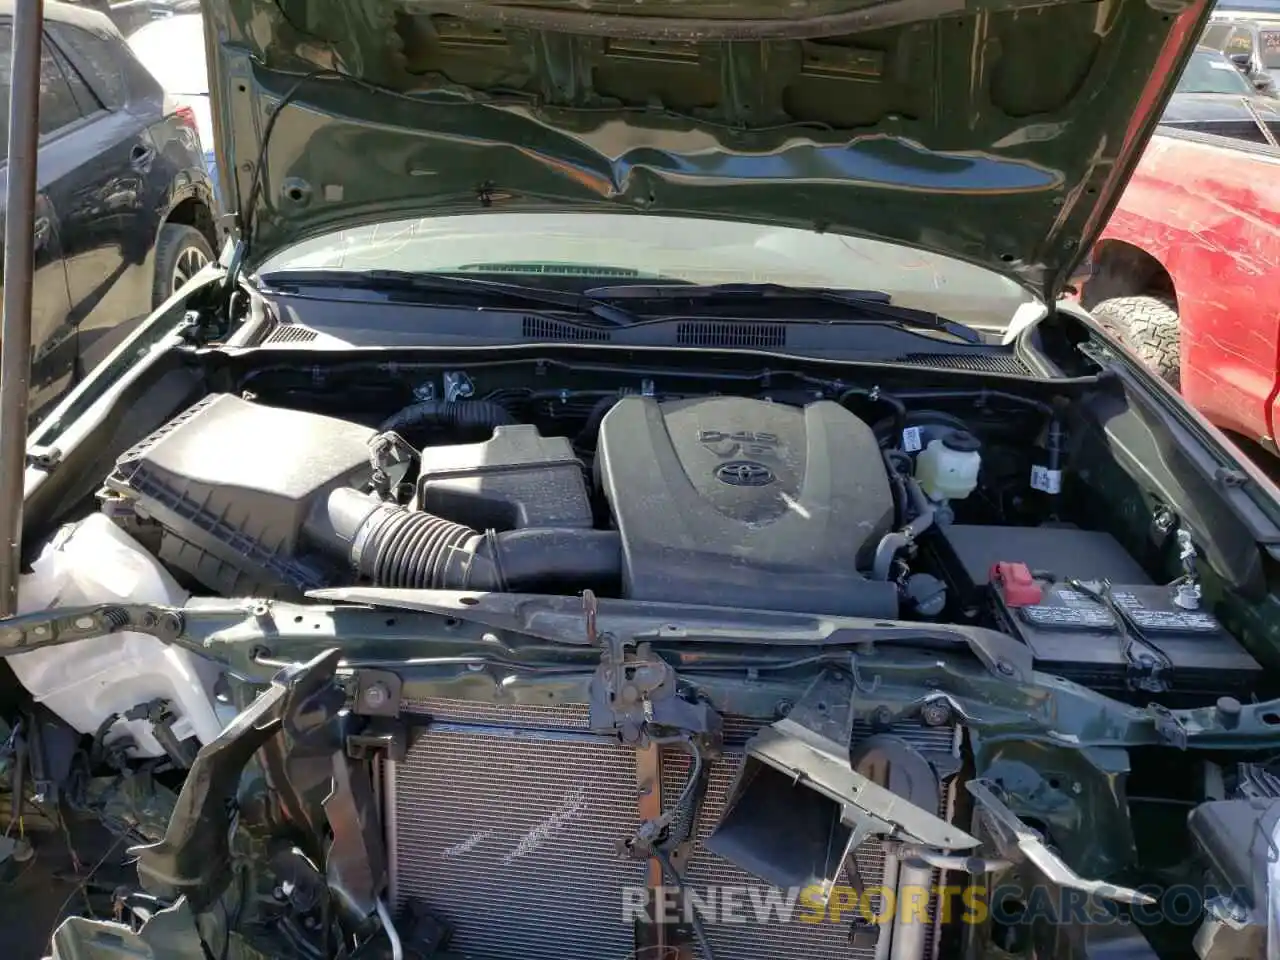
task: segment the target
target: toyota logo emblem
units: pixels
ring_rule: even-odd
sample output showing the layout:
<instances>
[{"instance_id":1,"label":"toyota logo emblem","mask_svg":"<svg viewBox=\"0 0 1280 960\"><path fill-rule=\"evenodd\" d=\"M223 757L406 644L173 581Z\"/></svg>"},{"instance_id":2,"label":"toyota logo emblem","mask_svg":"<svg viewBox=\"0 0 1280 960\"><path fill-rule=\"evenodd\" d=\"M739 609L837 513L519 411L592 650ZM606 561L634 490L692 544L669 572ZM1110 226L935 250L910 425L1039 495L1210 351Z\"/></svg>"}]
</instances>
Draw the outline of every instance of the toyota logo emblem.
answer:
<instances>
[{"instance_id":1,"label":"toyota logo emblem","mask_svg":"<svg viewBox=\"0 0 1280 960\"><path fill-rule=\"evenodd\" d=\"M729 485L755 487L764 486L772 483L775 478L773 473L766 465L752 461L731 461L722 464L717 468L715 474L718 480Z\"/></svg>"}]
</instances>

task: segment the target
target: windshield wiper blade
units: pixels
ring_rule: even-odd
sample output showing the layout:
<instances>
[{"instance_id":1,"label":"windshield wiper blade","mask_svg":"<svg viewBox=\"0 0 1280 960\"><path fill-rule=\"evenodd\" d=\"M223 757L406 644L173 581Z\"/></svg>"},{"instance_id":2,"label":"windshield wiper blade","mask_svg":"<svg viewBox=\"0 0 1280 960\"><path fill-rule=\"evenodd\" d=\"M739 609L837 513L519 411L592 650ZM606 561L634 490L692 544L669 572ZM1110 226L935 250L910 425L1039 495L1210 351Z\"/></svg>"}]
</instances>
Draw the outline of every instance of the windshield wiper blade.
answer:
<instances>
[{"instance_id":1,"label":"windshield wiper blade","mask_svg":"<svg viewBox=\"0 0 1280 960\"><path fill-rule=\"evenodd\" d=\"M892 305L890 296L883 292L846 289L794 287L773 283L726 283L706 285L678 284L632 284L597 287L585 291L584 296L600 301L674 301L685 300L708 301L743 299L754 301L825 302L844 306L876 320L910 328L934 330L948 334L968 343L979 344L984 342L980 333L966 325L945 319L927 311Z\"/></svg>"},{"instance_id":2,"label":"windshield wiper blade","mask_svg":"<svg viewBox=\"0 0 1280 960\"><path fill-rule=\"evenodd\" d=\"M474 278L383 269L356 271L318 269L278 271L262 275L261 282L270 289L309 287L345 287L388 292L435 293L459 295L488 303L494 301L548 307L593 317L610 326L625 326L641 322L642 318L619 306L582 293L540 288Z\"/></svg>"}]
</instances>

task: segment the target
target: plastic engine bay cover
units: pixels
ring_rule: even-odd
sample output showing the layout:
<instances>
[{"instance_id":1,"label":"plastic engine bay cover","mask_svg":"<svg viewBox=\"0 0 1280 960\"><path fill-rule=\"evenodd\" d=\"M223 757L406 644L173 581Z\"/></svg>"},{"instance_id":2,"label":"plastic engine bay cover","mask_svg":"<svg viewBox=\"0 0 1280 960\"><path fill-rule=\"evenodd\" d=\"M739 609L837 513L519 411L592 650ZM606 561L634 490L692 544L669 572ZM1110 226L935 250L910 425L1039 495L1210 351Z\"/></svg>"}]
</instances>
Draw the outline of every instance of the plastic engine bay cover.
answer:
<instances>
[{"instance_id":1,"label":"plastic engine bay cover","mask_svg":"<svg viewBox=\"0 0 1280 960\"><path fill-rule=\"evenodd\" d=\"M861 420L833 401L820 401L801 408L751 399L721 397L662 402L642 396L621 399L600 423L596 468L622 539L623 595L636 599L878 617L896 616L896 593L891 583L866 580L857 570L868 568L877 542L894 522L893 500L882 456L873 431Z\"/></svg>"}]
</instances>

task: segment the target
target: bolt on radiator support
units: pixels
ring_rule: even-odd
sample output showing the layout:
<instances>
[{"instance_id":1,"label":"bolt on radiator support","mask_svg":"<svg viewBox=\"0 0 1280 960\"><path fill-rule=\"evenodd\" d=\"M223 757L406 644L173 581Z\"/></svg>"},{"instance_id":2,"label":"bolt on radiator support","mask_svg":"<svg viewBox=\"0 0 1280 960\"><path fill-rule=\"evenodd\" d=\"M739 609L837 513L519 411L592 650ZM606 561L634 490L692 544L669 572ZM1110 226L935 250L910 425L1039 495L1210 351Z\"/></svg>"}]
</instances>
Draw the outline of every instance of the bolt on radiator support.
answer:
<instances>
[{"instance_id":1,"label":"bolt on radiator support","mask_svg":"<svg viewBox=\"0 0 1280 960\"><path fill-rule=\"evenodd\" d=\"M650 743L636 750L636 777L638 801L637 806L638 822L643 823L653 821L662 816L664 804L662 785L661 748L656 744ZM638 924L637 933L637 950L651 949L654 955L663 957L673 944L669 943L671 932L667 924L656 923ZM664 875L661 862L655 857L650 857L648 861L647 886L648 896L647 909L652 909L664 883ZM590 627L594 631L594 621ZM642 942L647 937L649 942Z\"/></svg>"},{"instance_id":2,"label":"bolt on radiator support","mask_svg":"<svg viewBox=\"0 0 1280 960\"><path fill-rule=\"evenodd\" d=\"M397 865L398 810L397 793L397 762L389 757L381 756L376 761L381 767L381 776L374 781L380 783L380 791L379 800L383 816L386 849L388 853L387 864L388 900L393 912L400 902Z\"/></svg>"}]
</instances>

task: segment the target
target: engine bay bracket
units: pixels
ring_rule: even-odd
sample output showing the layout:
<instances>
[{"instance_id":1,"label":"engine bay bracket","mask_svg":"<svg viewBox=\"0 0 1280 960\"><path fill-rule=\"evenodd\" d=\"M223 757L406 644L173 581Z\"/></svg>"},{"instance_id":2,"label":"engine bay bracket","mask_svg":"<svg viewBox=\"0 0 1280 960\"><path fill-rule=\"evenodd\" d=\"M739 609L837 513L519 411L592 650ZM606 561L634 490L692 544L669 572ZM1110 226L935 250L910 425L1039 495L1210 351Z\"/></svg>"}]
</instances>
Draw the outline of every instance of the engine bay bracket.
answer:
<instances>
[{"instance_id":1,"label":"engine bay bracket","mask_svg":"<svg viewBox=\"0 0 1280 960\"><path fill-rule=\"evenodd\" d=\"M354 671L352 690L353 711L359 715L394 718L399 716L401 707L402 681L398 674L387 670L361 668Z\"/></svg>"},{"instance_id":2,"label":"engine bay bracket","mask_svg":"<svg viewBox=\"0 0 1280 960\"><path fill-rule=\"evenodd\" d=\"M999 787L992 781L976 778L966 782L965 786L974 801L977 815L992 838L1000 854L1015 863L1027 862L1052 885L1080 891L1102 899L1133 904L1153 905L1156 901L1148 895L1133 889L1081 877L1047 845L1038 833L1022 821L1001 799Z\"/></svg>"},{"instance_id":3,"label":"engine bay bracket","mask_svg":"<svg viewBox=\"0 0 1280 960\"><path fill-rule=\"evenodd\" d=\"M770 884L781 888L818 886L829 893L846 861L868 838L879 836L939 850L966 850L978 846L979 840L856 770L852 750L856 689L850 673L832 669L820 674L786 717L760 730L745 746L746 760L730 791L724 816L705 842L706 848ZM922 767L928 764L917 753L914 758ZM894 755L894 762L913 759Z\"/></svg>"},{"instance_id":4,"label":"engine bay bracket","mask_svg":"<svg viewBox=\"0 0 1280 960\"><path fill-rule=\"evenodd\" d=\"M1189 732L1184 721L1173 713L1170 709L1160 704L1153 703L1148 706L1148 713L1154 723L1157 734L1162 742L1179 750L1185 751L1189 745Z\"/></svg>"},{"instance_id":5,"label":"engine bay bracket","mask_svg":"<svg viewBox=\"0 0 1280 960\"><path fill-rule=\"evenodd\" d=\"M346 702L345 692L333 681L341 651L331 648L309 662L281 669L270 687L224 729L221 735L201 750L188 773L163 839L155 844L132 848L144 888L157 896L173 900L185 896L197 912L207 909L221 894L231 880L230 836L235 798L242 770L252 756L270 739L286 729L305 730L328 721Z\"/></svg>"},{"instance_id":6,"label":"engine bay bracket","mask_svg":"<svg viewBox=\"0 0 1280 960\"><path fill-rule=\"evenodd\" d=\"M45 610L0 620L0 654L14 653L88 639L126 630L151 635L164 642L175 642L181 637L185 623L182 612L174 608L147 604L101 604L91 606Z\"/></svg>"},{"instance_id":7,"label":"engine bay bracket","mask_svg":"<svg viewBox=\"0 0 1280 960\"><path fill-rule=\"evenodd\" d=\"M995 677L1026 683L1034 676L1033 657L1028 647L1011 636L986 628L957 625L945 626L907 622L886 622L788 612L643 601L526 594L367 587L352 587L309 591L308 597L333 603L366 604L377 607L430 613L561 644L595 648L601 635L609 633L658 642L722 642L778 646L844 646L907 643L966 649Z\"/></svg>"},{"instance_id":8,"label":"engine bay bracket","mask_svg":"<svg viewBox=\"0 0 1280 960\"><path fill-rule=\"evenodd\" d=\"M629 643L613 634L605 634L600 637L604 644L600 664L590 682L589 724L595 732L615 733L624 743L647 747L655 728L679 731L697 736L718 736L721 729L721 718L712 706L704 701L691 701L680 696L677 673L671 665L653 652L649 644L641 643L631 652Z\"/></svg>"},{"instance_id":9,"label":"engine bay bracket","mask_svg":"<svg viewBox=\"0 0 1280 960\"><path fill-rule=\"evenodd\" d=\"M351 759L343 751L333 754L333 789L322 804L333 835L325 857L326 881L340 904L358 920L372 915L387 884L387 859L380 816L370 777L370 764Z\"/></svg>"}]
</instances>

